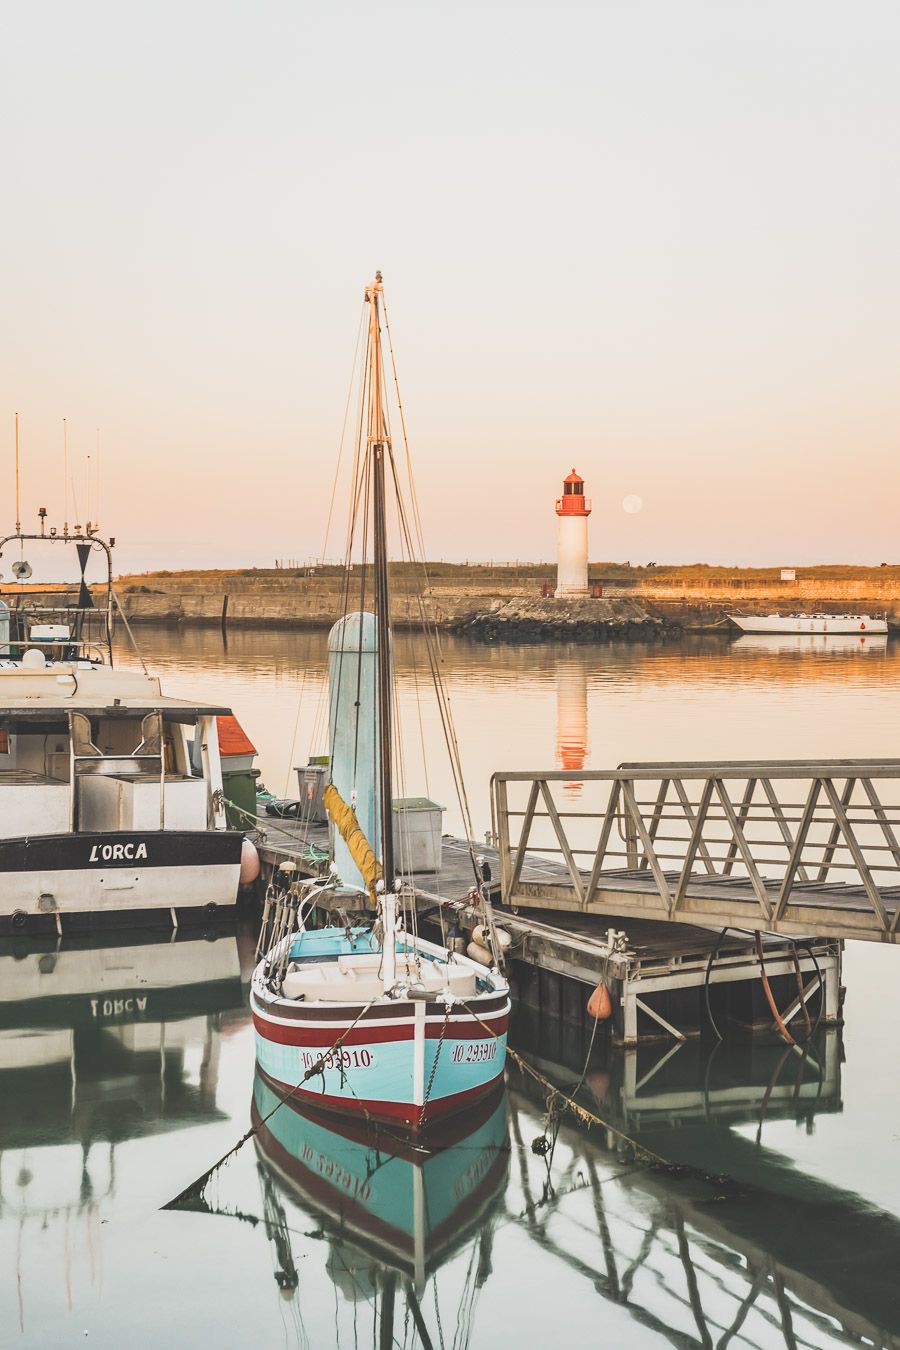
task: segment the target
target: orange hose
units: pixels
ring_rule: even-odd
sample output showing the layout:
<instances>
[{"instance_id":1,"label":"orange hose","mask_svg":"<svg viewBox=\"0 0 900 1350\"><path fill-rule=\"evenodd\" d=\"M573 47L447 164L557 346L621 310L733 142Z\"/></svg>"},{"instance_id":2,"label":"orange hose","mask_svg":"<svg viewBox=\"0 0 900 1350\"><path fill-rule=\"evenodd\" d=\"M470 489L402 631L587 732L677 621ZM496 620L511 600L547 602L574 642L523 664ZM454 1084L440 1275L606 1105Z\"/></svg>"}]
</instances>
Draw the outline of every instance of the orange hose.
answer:
<instances>
[{"instance_id":1,"label":"orange hose","mask_svg":"<svg viewBox=\"0 0 900 1350\"><path fill-rule=\"evenodd\" d=\"M767 1000L774 1019L780 1033L788 1045L795 1045L796 1042L782 1019L773 997L765 966L761 936L757 931L756 936L756 949L760 967L762 981Z\"/></svg>"}]
</instances>

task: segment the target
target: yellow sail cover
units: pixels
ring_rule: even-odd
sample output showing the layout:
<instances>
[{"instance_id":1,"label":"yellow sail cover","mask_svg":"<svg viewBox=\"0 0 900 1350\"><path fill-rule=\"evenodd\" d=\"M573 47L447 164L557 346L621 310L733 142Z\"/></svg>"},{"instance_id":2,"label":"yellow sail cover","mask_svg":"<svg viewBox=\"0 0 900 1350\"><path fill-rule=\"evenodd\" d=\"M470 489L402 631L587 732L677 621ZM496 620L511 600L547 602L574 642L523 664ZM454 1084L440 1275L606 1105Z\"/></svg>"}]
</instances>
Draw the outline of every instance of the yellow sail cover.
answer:
<instances>
[{"instance_id":1,"label":"yellow sail cover","mask_svg":"<svg viewBox=\"0 0 900 1350\"><path fill-rule=\"evenodd\" d=\"M376 883L382 878L382 867L363 831L352 807L345 802L333 784L328 784L323 794L323 802L328 813L343 839L363 879L374 903Z\"/></svg>"}]
</instances>

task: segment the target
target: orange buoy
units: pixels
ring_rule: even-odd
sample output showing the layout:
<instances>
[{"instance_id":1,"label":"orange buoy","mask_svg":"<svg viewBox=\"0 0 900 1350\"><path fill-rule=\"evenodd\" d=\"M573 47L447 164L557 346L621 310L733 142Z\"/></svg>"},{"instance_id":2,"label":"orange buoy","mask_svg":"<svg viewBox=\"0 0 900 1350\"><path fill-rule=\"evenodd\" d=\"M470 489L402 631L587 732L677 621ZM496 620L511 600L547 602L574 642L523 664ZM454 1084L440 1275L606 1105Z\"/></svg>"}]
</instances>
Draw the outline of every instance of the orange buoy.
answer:
<instances>
[{"instance_id":1,"label":"orange buoy","mask_svg":"<svg viewBox=\"0 0 900 1350\"><path fill-rule=\"evenodd\" d=\"M587 1006L588 1013L598 1021L608 1019L612 1012L612 1001L605 982L601 981L596 987L589 999Z\"/></svg>"}]
</instances>

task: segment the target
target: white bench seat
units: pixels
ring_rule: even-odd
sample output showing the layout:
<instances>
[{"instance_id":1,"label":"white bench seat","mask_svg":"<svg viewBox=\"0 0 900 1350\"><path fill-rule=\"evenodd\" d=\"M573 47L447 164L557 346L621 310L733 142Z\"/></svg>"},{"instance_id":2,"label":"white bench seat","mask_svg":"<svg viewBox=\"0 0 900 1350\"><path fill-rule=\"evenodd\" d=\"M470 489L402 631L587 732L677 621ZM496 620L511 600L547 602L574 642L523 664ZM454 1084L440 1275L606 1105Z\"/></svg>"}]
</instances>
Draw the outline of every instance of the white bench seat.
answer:
<instances>
[{"instance_id":1,"label":"white bench seat","mask_svg":"<svg viewBox=\"0 0 900 1350\"><path fill-rule=\"evenodd\" d=\"M384 995L381 954L366 954L343 956L334 961L309 963L290 963L282 985L282 994L286 998L320 1002L368 1002ZM417 964L412 956L398 955L396 966L398 980L421 986L437 997L447 989L456 997L474 996L476 990L476 973L454 963L445 966L423 959Z\"/></svg>"}]
</instances>

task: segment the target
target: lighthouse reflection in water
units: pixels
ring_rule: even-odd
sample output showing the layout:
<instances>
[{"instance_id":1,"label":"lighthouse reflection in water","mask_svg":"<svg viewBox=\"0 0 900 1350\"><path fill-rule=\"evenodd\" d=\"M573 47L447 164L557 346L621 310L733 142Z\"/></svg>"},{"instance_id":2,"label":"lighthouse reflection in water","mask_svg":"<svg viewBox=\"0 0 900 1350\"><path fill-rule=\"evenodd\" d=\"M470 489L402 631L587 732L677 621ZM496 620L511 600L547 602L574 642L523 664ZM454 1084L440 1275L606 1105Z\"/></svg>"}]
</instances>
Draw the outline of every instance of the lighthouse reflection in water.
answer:
<instances>
[{"instance_id":1,"label":"lighthouse reflection in water","mask_svg":"<svg viewBox=\"0 0 900 1350\"><path fill-rule=\"evenodd\" d=\"M556 666L557 716L557 736L556 755L558 767L566 772L584 769L589 750L588 737L588 673L586 660L583 656L559 657ZM579 797L583 784L574 780L565 784L564 791L569 798Z\"/></svg>"}]
</instances>

